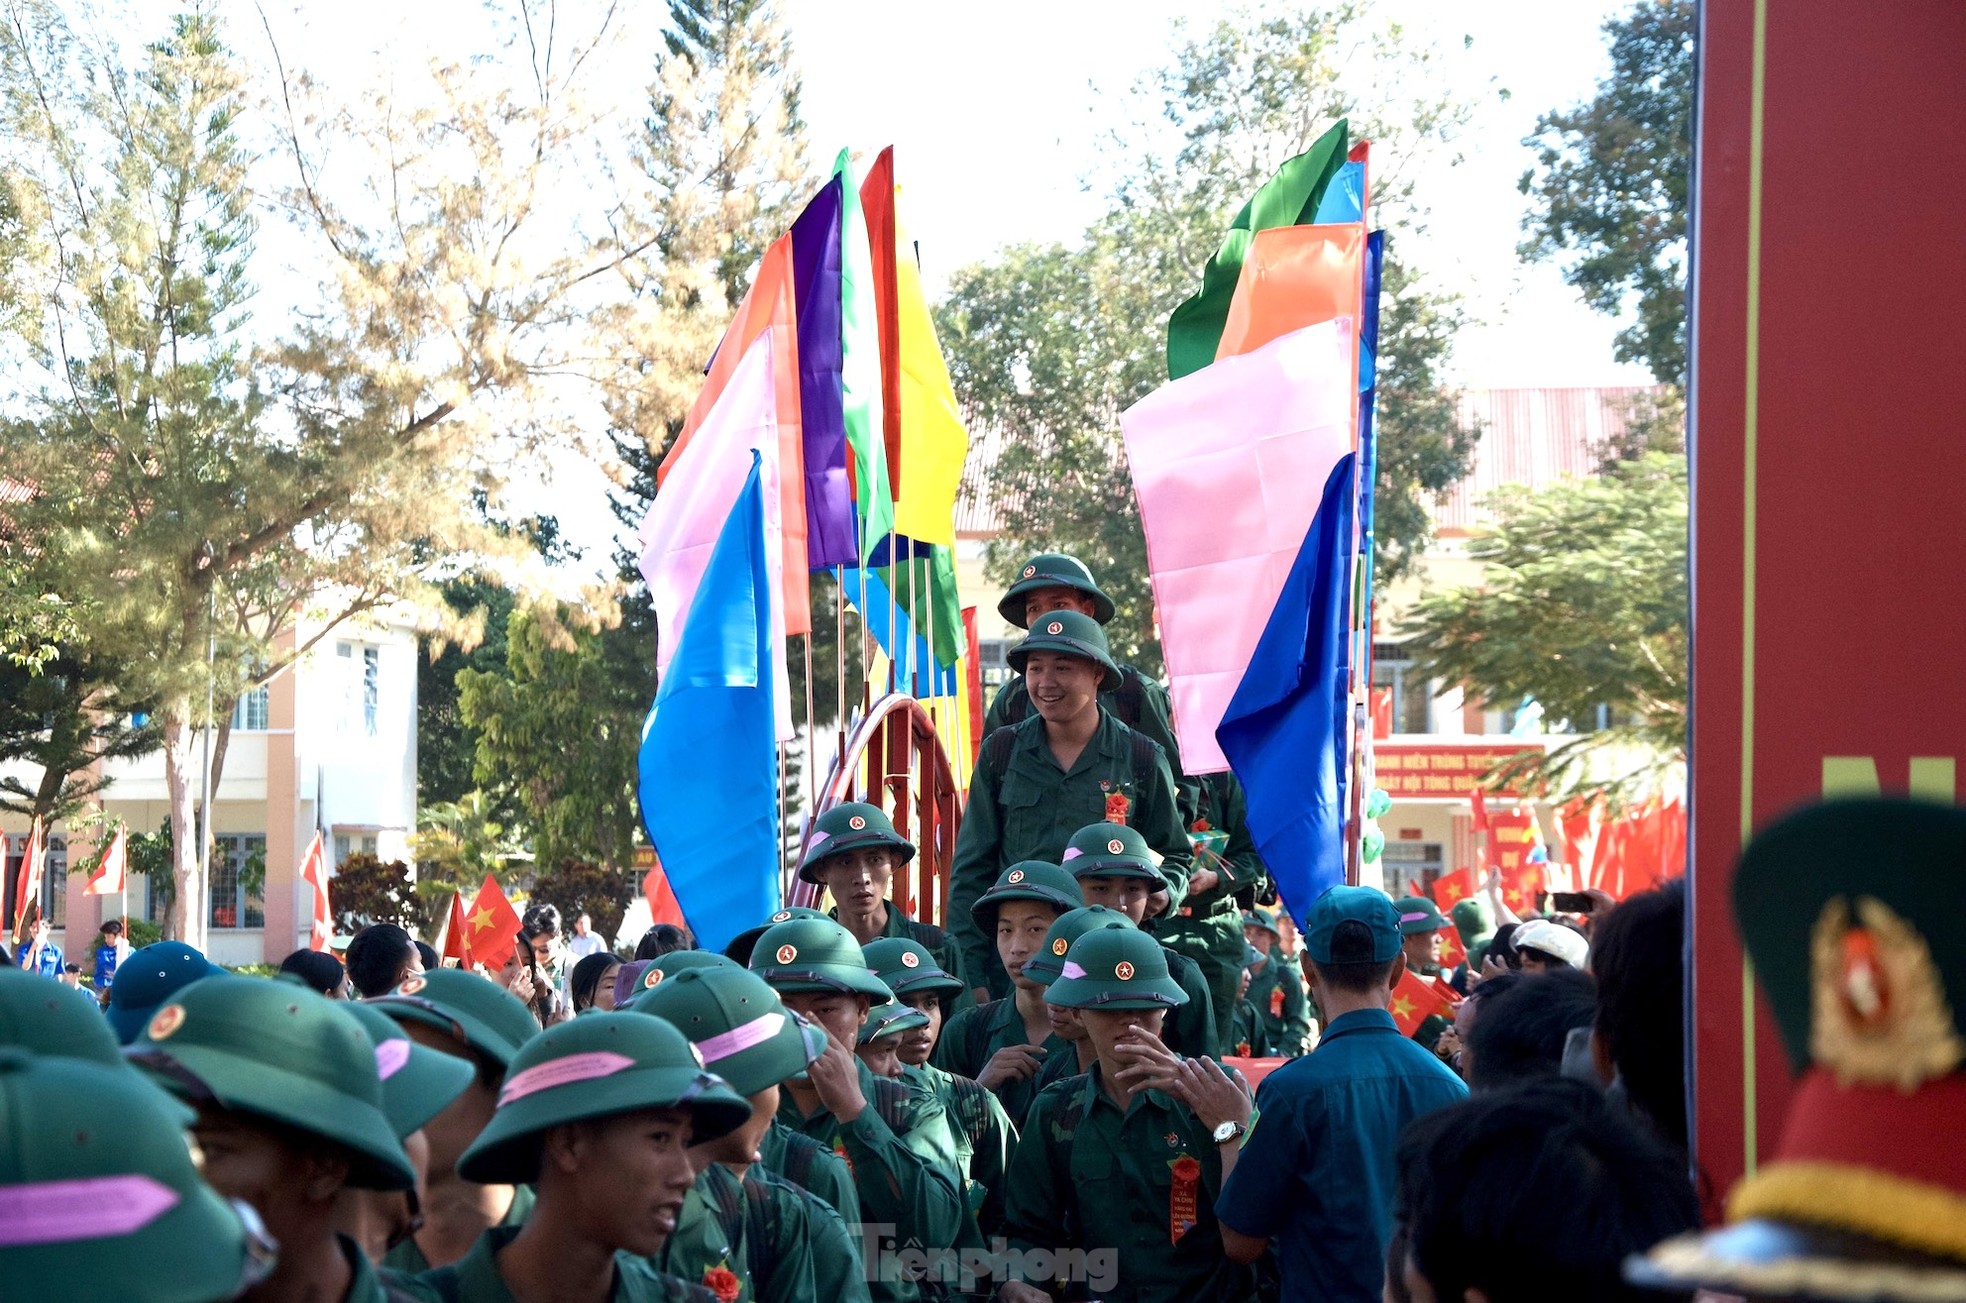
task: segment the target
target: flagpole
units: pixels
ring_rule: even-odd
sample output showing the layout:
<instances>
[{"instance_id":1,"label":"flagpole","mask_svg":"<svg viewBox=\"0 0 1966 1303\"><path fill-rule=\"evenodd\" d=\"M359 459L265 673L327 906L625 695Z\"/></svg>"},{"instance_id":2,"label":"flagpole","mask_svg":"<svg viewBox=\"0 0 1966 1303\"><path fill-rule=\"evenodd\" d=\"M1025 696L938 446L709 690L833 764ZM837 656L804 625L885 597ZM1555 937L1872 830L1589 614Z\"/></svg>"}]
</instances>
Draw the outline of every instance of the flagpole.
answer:
<instances>
[{"instance_id":1,"label":"flagpole","mask_svg":"<svg viewBox=\"0 0 1966 1303\"><path fill-rule=\"evenodd\" d=\"M809 630L803 640L804 647L805 747L803 770L805 797L804 816L810 820L816 805L816 795L814 769L814 741L816 737L812 647L813 635Z\"/></svg>"}]
</instances>

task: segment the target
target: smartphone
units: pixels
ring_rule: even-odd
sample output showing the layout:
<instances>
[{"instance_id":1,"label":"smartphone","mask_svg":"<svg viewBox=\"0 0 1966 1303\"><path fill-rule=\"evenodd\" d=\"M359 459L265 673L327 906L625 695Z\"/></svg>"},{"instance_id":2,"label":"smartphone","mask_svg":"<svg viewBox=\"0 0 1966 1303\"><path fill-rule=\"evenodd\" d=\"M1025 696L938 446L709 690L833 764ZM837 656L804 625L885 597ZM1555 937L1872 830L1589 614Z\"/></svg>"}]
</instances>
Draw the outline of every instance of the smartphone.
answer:
<instances>
[{"instance_id":1,"label":"smartphone","mask_svg":"<svg viewBox=\"0 0 1966 1303\"><path fill-rule=\"evenodd\" d=\"M1551 896L1551 907L1555 912L1589 914L1595 909L1595 899L1587 893L1579 892L1553 892Z\"/></svg>"}]
</instances>

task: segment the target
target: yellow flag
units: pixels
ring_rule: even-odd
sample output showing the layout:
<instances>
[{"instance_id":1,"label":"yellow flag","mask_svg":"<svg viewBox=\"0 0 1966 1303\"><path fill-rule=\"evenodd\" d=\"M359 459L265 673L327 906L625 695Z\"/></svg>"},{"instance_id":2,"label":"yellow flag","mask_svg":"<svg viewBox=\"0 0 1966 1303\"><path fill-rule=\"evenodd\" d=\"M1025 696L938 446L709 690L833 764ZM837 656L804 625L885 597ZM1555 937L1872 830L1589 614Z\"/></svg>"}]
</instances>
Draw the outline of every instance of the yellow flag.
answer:
<instances>
[{"instance_id":1,"label":"yellow flag","mask_svg":"<svg viewBox=\"0 0 1966 1303\"><path fill-rule=\"evenodd\" d=\"M954 509L968 445L968 435L959 414L946 362L941 352L909 240L897 228L896 303L899 343L901 430L900 480L894 487L894 532L920 542L954 548Z\"/></svg>"}]
</instances>

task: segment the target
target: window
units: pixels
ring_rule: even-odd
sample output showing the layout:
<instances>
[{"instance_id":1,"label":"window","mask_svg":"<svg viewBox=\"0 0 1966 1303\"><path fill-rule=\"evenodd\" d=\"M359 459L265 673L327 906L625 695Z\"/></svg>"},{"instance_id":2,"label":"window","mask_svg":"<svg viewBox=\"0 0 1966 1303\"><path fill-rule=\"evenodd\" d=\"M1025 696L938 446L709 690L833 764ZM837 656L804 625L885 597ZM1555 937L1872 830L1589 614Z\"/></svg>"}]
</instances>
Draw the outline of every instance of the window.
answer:
<instances>
[{"instance_id":1,"label":"window","mask_svg":"<svg viewBox=\"0 0 1966 1303\"><path fill-rule=\"evenodd\" d=\"M1442 843L1403 841L1387 841L1382 854L1387 889L1395 894L1424 894L1425 887L1441 874L1445 866Z\"/></svg>"},{"instance_id":2,"label":"window","mask_svg":"<svg viewBox=\"0 0 1966 1303\"><path fill-rule=\"evenodd\" d=\"M266 838L257 834L219 834L214 839L211 869L209 926L213 928L264 928L263 884Z\"/></svg>"},{"instance_id":3,"label":"window","mask_svg":"<svg viewBox=\"0 0 1966 1303\"><path fill-rule=\"evenodd\" d=\"M1376 644L1374 650L1373 687L1390 689L1392 713L1391 732L1397 734L1426 733L1433 731L1432 709L1433 695L1431 682L1417 674L1401 644Z\"/></svg>"},{"instance_id":4,"label":"window","mask_svg":"<svg viewBox=\"0 0 1966 1303\"><path fill-rule=\"evenodd\" d=\"M232 727L235 731L265 731L268 727L269 689L263 685L244 692L238 699L233 716Z\"/></svg>"},{"instance_id":5,"label":"window","mask_svg":"<svg viewBox=\"0 0 1966 1303\"><path fill-rule=\"evenodd\" d=\"M380 665L380 649L376 647L363 647L362 709L366 736L375 737L378 731L378 720Z\"/></svg>"},{"instance_id":6,"label":"window","mask_svg":"<svg viewBox=\"0 0 1966 1303\"><path fill-rule=\"evenodd\" d=\"M364 835L357 833L336 833L333 838L334 848L334 863L337 868L347 860L352 854L361 853L373 856L377 853L377 837L373 834Z\"/></svg>"},{"instance_id":7,"label":"window","mask_svg":"<svg viewBox=\"0 0 1966 1303\"><path fill-rule=\"evenodd\" d=\"M336 681L340 695L336 730L344 735L374 737L378 733L380 693L380 647L340 641L336 646Z\"/></svg>"}]
</instances>

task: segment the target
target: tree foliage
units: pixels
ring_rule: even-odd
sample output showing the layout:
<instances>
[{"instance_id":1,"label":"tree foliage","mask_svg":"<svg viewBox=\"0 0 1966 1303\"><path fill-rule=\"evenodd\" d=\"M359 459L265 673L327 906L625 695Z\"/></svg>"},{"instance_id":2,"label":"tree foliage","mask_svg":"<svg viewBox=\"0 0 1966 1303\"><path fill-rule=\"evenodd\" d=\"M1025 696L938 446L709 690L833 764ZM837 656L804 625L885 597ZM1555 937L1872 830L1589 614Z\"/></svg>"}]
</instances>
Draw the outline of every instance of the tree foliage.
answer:
<instances>
[{"instance_id":1,"label":"tree foliage","mask_svg":"<svg viewBox=\"0 0 1966 1303\"><path fill-rule=\"evenodd\" d=\"M535 878L531 898L534 904L554 904L569 929L575 917L584 912L591 915L594 935L611 941L619 931L628 906L639 890L639 875L629 869L601 865L586 861L564 860Z\"/></svg>"},{"instance_id":2,"label":"tree foliage","mask_svg":"<svg viewBox=\"0 0 1966 1303\"><path fill-rule=\"evenodd\" d=\"M415 933L424 923L411 868L401 860L383 861L373 854L358 852L350 855L336 867L329 889L336 931L347 936L372 923L390 923Z\"/></svg>"},{"instance_id":3,"label":"tree foliage","mask_svg":"<svg viewBox=\"0 0 1966 1303\"><path fill-rule=\"evenodd\" d=\"M1423 597L1405 623L1418 673L1464 686L1474 700L1495 707L1535 698L1555 732L1563 720L1580 729L1592 729L1600 706L1609 709L1610 728L1585 733L1493 778L1518 777L1546 786L1554 797L1599 789L1618 796L1655 785L1660 770L1684 762L1686 741L1688 554L1687 474L1684 457L1656 453L1615 465L1602 477L1564 482L1534 493L1520 488L1502 490L1491 501L1496 523L1471 544L1470 555L1486 567L1481 587L1435 591Z\"/></svg>"},{"instance_id":4,"label":"tree foliage","mask_svg":"<svg viewBox=\"0 0 1966 1303\"><path fill-rule=\"evenodd\" d=\"M1611 315L1636 317L1616 338L1617 359L1645 364L1662 383L1682 385L1686 370L1686 245L1697 12L1695 0L1640 0L1630 12L1605 22L1613 68L1590 103L1543 114L1526 142L1536 153L1536 166L1524 173L1519 188L1532 199L1520 252L1525 259L1556 262L1592 308Z\"/></svg>"}]
</instances>

